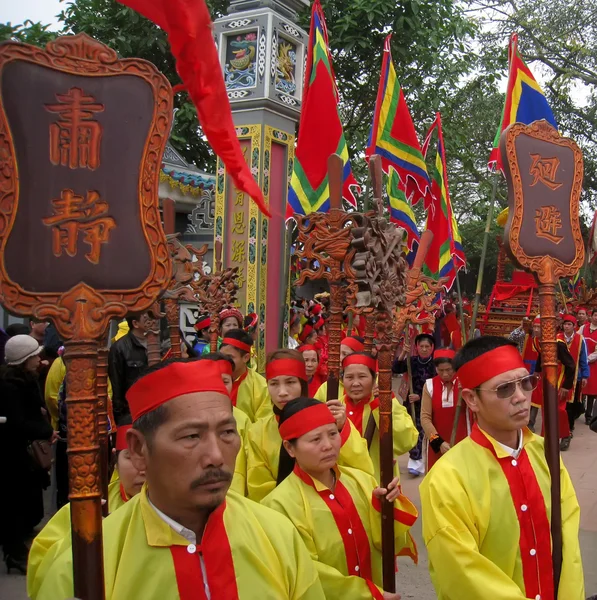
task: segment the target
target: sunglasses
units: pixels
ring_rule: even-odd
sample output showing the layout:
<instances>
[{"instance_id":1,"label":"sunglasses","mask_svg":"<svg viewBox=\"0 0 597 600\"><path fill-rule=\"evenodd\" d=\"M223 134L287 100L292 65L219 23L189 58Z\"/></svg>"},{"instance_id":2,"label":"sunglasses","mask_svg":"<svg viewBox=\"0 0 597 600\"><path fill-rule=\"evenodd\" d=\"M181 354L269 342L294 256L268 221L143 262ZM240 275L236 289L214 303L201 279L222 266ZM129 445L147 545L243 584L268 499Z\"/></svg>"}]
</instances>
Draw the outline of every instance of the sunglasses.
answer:
<instances>
[{"instance_id":1,"label":"sunglasses","mask_svg":"<svg viewBox=\"0 0 597 600\"><path fill-rule=\"evenodd\" d=\"M540 376L536 374L533 374L501 384L494 388L477 388L477 390L490 391L496 392L497 397L500 399L506 399L510 398L515 394L517 386L520 385L521 390L524 392L530 392L536 389L539 382Z\"/></svg>"}]
</instances>

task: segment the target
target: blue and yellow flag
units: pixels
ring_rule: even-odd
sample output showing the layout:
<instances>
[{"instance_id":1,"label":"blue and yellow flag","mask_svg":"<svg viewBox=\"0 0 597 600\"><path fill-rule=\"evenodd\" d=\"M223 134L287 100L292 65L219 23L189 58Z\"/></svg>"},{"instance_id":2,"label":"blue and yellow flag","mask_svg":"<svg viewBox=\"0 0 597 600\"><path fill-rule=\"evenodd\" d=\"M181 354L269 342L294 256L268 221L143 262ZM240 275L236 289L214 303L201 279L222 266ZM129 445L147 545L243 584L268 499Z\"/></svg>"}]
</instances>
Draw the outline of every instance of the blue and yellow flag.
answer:
<instances>
[{"instance_id":1,"label":"blue and yellow flag","mask_svg":"<svg viewBox=\"0 0 597 600\"><path fill-rule=\"evenodd\" d=\"M348 150L338 110L338 96L328 44L327 30L323 10L319 0L314 1L312 11L309 43L299 133L292 176L289 188L286 218L291 218L293 214L308 214L312 212L328 212L330 208L328 178L328 159L331 154L338 154L344 161L344 173L343 198L356 207L356 200L351 188L359 189L351 170Z\"/></svg>"},{"instance_id":2,"label":"blue and yellow flag","mask_svg":"<svg viewBox=\"0 0 597 600\"><path fill-rule=\"evenodd\" d=\"M500 138L504 130L513 123L519 122L527 125L535 121L544 119L557 129L557 123L543 91L520 55L517 48L518 40L517 34L512 34L509 49L509 77L503 114L494 142L488 165L490 169L496 167L502 171L502 164L499 149Z\"/></svg>"}]
</instances>

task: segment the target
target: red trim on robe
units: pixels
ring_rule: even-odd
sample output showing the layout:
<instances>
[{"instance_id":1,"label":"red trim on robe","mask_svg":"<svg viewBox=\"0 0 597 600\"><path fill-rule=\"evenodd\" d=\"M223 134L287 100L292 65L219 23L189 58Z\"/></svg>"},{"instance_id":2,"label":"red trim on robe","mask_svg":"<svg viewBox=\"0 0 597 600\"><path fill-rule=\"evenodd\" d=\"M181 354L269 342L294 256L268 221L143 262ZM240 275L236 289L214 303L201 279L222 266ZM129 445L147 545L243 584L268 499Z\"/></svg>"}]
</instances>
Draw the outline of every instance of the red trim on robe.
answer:
<instances>
[{"instance_id":1,"label":"red trim on robe","mask_svg":"<svg viewBox=\"0 0 597 600\"><path fill-rule=\"evenodd\" d=\"M194 554L188 551L189 545L175 545L170 547L174 565L180 600L206 600L205 588L201 566L201 557L203 560L210 593L212 599L220 598L228 600L239 600L232 554L223 518L226 502L224 501L210 516L205 528L201 545L197 545Z\"/></svg>"},{"instance_id":2,"label":"red trim on robe","mask_svg":"<svg viewBox=\"0 0 597 600\"><path fill-rule=\"evenodd\" d=\"M120 495L122 499L125 503L129 501L130 498L128 496L123 486L122 481L119 485L119 489Z\"/></svg>"},{"instance_id":3,"label":"red trim on robe","mask_svg":"<svg viewBox=\"0 0 597 600\"><path fill-rule=\"evenodd\" d=\"M246 378L248 374L248 369L244 374L240 376L237 380L233 382L232 386L231 395L230 393L232 403L236 408L237 402L238 391L241 384Z\"/></svg>"},{"instance_id":4,"label":"red trim on robe","mask_svg":"<svg viewBox=\"0 0 597 600\"><path fill-rule=\"evenodd\" d=\"M370 581L372 576L371 563L370 544L367 534L353 500L348 491L338 478L333 493L328 489L317 492L331 512L342 539L347 565L348 575L359 576ZM306 484L316 489L312 478L296 464L294 470L295 475Z\"/></svg>"},{"instance_id":5,"label":"red trim on robe","mask_svg":"<svg viewBox=\"0 0 597 600\"><path fill-rule=\"evenodd\" d=\"M394 520L403 524L409 527L413 526L417 519L417 515L413 515L401 510L394 508L393 511L394 516ZM373 495L372 498L372 506L377 512L381 513L381 500L377 496Z\"/></svg>"},{"instance_id":6,"label":"red trim on robe","mask_svg":"<svg viewBox=\"0 0 597 600\"><path fill-rule=\"evenodd\" d=\"M362 437L367 424L363 423L364 409L365 405L369 404L372 413L379 405L379 399L376 398L368 402L362 400L354 404L345 391L344 392L344 402L346 406L347 416L353 424Z\"/></svg>"},{"instance_id":7,"label":"red trim on robe","mask_svg":"<svg viewBox=\"0 0 597 600\"><path fill-rule=\"evenodd\" d=\"M540 595L542 599L549 600L554 599L554 590L550 524L547 514L544 497L525 449L523 448L518 458L514 459L510 456L498 459L494 446L475 423L471 435L472 440L491 452L501 466L509 486L520 529L519 547L521 558L526 597L533 598Z\"/></svg>"}]
</instances>

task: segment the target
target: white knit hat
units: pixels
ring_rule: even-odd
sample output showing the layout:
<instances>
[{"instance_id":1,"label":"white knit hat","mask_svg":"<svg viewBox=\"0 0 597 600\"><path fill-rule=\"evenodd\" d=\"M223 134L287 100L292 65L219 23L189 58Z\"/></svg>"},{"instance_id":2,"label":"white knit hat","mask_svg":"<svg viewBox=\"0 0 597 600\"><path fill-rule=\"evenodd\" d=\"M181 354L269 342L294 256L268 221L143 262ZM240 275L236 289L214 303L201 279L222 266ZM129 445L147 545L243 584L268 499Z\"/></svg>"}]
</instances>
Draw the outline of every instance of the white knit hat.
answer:
<instances>
[{"instance_id":1,"label":"white knit hat","mask_svg":"<svg viewBox=\"0 0 597 600\"><path fill-rule=\"evenodd\" d=\"M21 364L31 357L38 355L43 349L33 337L29 335L17 335L8 339L5 346L5 360L7 365L17 365Z\"/></svg>"}]
</instances>

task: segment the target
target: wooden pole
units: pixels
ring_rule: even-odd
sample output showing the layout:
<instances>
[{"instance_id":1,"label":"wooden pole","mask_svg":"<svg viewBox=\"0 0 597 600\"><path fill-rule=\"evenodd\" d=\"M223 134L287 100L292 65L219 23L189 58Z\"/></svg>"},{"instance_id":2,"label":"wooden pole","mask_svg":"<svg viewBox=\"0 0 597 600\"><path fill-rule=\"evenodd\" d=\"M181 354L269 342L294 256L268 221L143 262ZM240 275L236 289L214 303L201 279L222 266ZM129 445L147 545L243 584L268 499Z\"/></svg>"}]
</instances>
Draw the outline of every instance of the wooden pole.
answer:
<instances>
[{"instance_id":1,"label":"wooden pole","mask_svg":"<svg viewBox=\"0 0 597 600\"><path fill-rule=\"evenodd\" d=\"M172 358L177 359L182 357L182 354L180 344L180 304L176 298L164 298L164 304L168 325L169 335L171 343L171 354Z\"/></svg>"},{"instance_id":2,"label":"wooden pole","mask_svg":"<svg viewBox=\"0 0 597 600\"><path fill-rule=\"evenodd\" d=\"M340 367L340 347L344 305L346 300L346 290L343 280L330 280L330 314L328 330L329 334L328 359L327 400L338 399L339 391ZM330 213L342 211L343 160L337 155L333 154L328 159L328 175L330 199Z\"/></svg>"},{"instance_id":3,"label":"wooden pole","mask_svg":"<svg viewBox=\"0 0 597 600\"><path fill-rule=\"evenodd\" d=\"M563 305L563 311L564 309L565 314L569 314L566 297L563 290L560 279L558 279L558 283L559 289L560 292Z\"/></svg>"},{"instance_id":4,"label":"wooden pole","mask_svg":"<svg viewBox=\"0 0 597 600\"><path fill-rule=\"evenodd\" d=\"M493 176L493 184L491 198L486 223L483 241L482 252L481 256L475 297L469 338L473 339L477 321L478 311L481 295L484 269L490 231L493 219L493 215L498 182L498 173L496 172Z\"/></svg>"},{"instance_id":5,"label":"wooden pole","mask_svg":"<svg viewBox=\"0 0 597 600\"><path fill-rule=\"evenodd\" d=\"M456 274L456 282L460 308L460 322L461 328L462 344L464 345L467 341L465 321L464 318L464 313L463 302L460 283L459 278L459 272L457 269ZM471 339L475 338L474 337L474 329L471 335Z\"/></svg>"},{"instance_id":6,"label":"wooden pole","mask_svg":"<svg viewBox=\"0 0 597 600\"><path fill-rule=\"evenodd\" d=\"M103 558L102 545L102 520L100 472L100 449L97 422L96 372L98 357L98 341L67 341L65 345L64 361L66 365L68 458L69 472L69 497L71 510L74 595L81 600L104 600Z\"/></svg>"},{"instance_id":7,"label":"wooden pole","mask_svg":"<svg viewBox=\"0 0 597 600\"><path fill-rule=\"evenodd\" d=\"M109 446L108 421L108 355L109 349L106 347L101 347L98 354L96 384L97 400L97 420L100 451L100 467L102 496L105 502L102 506L103 517L107 517L109 513L108 496L110 451Z\"/></svg>"},{"instance_id":8,"label":"wooden pole","mask_svg":"<svg viewBox=\"0 0 597 600\"><path fill-rule=\"evenodd\" d=\"M376 317L375 313L368 313L366 316L366 325L365 336L364 351L369 354L373 353L375 336L376 321Z\"/></svg>"},{"instance_id":9,"label":"wooden pole","mask_svg":"<svg viewBox=\"0 0 597 600\"><path fill-rule=\"evenodd\" d=\"M380 485L386 489L394 477L392 407L392 375L391 366L393 358L393 345L386 343L381 343L379 347L378 360L379 378L378 382L379 388L379 429L380 451ZM383 500L381 504L382 532L382 559L383 587L384 591L393 593L396 591L395 570L394 509L393 503Z\"/></svg>"},{"instance_id":10,"label":"wooden pole","mask_svg":"<svg viewBox=\"0 0 597 600\"><path fill-rule=\"evenodd\" d=\"M562 524L561 501L560 462L558 404L557 374L556 291L554 283L540 283L539 288L540 311L541 317L541 350L544 404L545 454L551 477L551 519L552 553L555 591L558 590L562 564Z\"/></svg>"}]
</instances>

